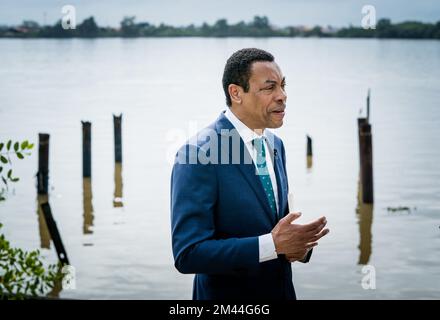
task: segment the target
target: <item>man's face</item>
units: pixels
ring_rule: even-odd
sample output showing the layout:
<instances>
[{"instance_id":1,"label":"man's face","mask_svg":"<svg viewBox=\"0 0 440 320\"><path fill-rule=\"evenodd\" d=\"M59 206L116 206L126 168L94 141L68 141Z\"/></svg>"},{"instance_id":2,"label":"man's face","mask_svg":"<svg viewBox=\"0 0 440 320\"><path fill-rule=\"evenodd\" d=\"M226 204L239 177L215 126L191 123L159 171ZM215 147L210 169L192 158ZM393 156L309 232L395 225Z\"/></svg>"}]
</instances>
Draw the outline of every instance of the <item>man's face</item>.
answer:
<instances>
[{"instance_id":1,"label":"man's face","mask_svg":"<svg viewBox=\"0 0 440 320\"><path fill-rule=\"evenodd\" d=\"M286 105L285 80L279 67L275 62L254 62L251 67L251 76L249 80L249 88L248 92L242 92L242 103L238 108L246 123L252 129L278 128L282 126L285 113L284 112Z\"/></svg>"}]
</instances>

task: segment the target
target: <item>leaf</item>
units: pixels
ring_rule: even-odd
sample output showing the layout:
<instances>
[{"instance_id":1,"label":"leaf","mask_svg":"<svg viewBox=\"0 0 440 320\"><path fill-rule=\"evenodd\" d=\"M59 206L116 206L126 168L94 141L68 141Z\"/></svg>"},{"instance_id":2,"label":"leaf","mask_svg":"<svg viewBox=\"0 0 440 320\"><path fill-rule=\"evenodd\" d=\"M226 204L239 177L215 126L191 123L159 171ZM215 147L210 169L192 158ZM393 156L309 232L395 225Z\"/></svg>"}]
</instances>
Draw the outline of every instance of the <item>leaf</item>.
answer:
<instances>
[{"instance_id":1,"label":"leaf","mask_svg":"<svg viewBox=\"0 0 440 320\"><path fill-rule=\"evenodd\" d=\"M0 174L2 172L3 168L4 167L0 166Z\"/></svg>"},{"instance_id":2,"label":"leaf","mask_svg":"<svg viewBox=\"0 0 440 320\"><path fill-rule=\"evenodd\" d=\"M0 154L0 159L2 163L7 164L8 162L7 158L1 155Z\"/></svg>"},{"instance_id":3,"label":"leaf","mask_svg":"<svg viewBox=\"0 0 440 320\"><path fill-rule=\"evenodd\" d=\"M26 140L22 142L21 147L22 150L26 149L28 145L28 141Z\"/></svg>"},{"instance_id":4,"label":"leaf","mask_svg":"<svg viewBox=\"0 0 440 320\"><path fill-rule=\"evenodd\" d=\"M12 142L12 140L9 140L7 143L7 149L9 152Z\"/></svg>"},{"instance_id":5,"label":"leaf","mask_svg":"<svg viewBox=\"0 0 440 320\"><path fill-rule=\"evenodd\" d=\"M14 147L14 151L16 151L16 153L19 149L19 142L15 142Z\"/></svg>"},{"instance_id":6,"label":"leaf","mask_svg":"<svg viewBox=\"0 0 440 320\"><path fill-rule=\"evenodd\" d=\"M3 182L4 182L5 185L7 185L7 181L3 176L1 177Z\"/></svg>"},{"instance_id":7,"label":"leaf","mask_svg":"<svg viewBox=\"0 0 440 320\"><path fill-rule=\"evenodd\" d=\"M4 145L4 143L0 143L0 151L3 149Z\"/></svg>"},{"instance_id":8,"label":"leaf","mask_svg":"<svg viewBox=\"0 0 440 320\"><path fill-rule=\"evenodd\" d=\"M9 171L8 169L7 177L10 178L11 178L12 170L11 168Z\"/></svg>"},{"instance_id":9,"label":"leaf","mask_svg":"<svg viewBox=\"0 0 440 320\"><path fill-rule=\"evenodd\" d=\"M22 153L18 152L16 152L17 157L20 159L24 159L24 155L23 157Z\"/></svg>"},{"instance_id":10,"label":"leaf","mask_svg":"<svg viewBox=\"0 0 440 320\"><path fill-rule=\"evenodd\" d=\"M30 143L27 147L28 149L32 149L34 146L33 142L31 145Z\"/></svg>"},{"instance_id":11,"label":"leaf","mask_svg":"<svg viewBox=\"0 0 440 320\"><path fill-rule=\"evenodd\" d=\"M40 295L45 295L53 288L56 275L51 271L56 269L56 265L49 265L46 267L43 262L43 258L40 254L40 250L29 251L25 251L19 248L10 247L9 242L5 239L4 235L0 233L0 299L7 297L10 299L20 300L32 296L36 297ZM13 176L12 169L8 171L8 179ZM11 178L16 181L19 178ZM6 177L1 177L4 181ZM3 226L0 222L0 228ZM62 279L61 274L59 279ZM1 191L0 196L1 199Z\"/></svg>"},{"instance_id":12,"label":"leaf","mask_svg":"<svg viewBox=\"0 0 440 320\"><path fill-rule=\"evenodd\" d=\"M15 178L14 178L9 179L13 182L18 182L19 180L19 178L17 177Z\"/></svg>"}]
</instances>

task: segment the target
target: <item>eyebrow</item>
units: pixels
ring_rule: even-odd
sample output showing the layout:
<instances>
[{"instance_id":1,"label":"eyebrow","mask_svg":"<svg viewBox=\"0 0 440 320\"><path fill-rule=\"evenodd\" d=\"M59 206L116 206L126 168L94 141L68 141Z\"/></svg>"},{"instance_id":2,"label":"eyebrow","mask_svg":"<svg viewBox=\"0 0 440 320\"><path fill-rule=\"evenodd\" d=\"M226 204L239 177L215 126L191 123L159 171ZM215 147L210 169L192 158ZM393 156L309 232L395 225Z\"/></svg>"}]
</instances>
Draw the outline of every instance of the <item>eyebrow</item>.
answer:
<instances>
[{"instance_id":1,"label":"eyebrow","mask_svg":"<svg viewBox=\"0 0 440 320\"><path fill-rule=\"evenodd\" d=\"M272 84L277 84L277 81L273 80L266 80L265 83ZM281 82L281 83L285 83L286 81L284 76Z\"/></svg>"}]
</instances>

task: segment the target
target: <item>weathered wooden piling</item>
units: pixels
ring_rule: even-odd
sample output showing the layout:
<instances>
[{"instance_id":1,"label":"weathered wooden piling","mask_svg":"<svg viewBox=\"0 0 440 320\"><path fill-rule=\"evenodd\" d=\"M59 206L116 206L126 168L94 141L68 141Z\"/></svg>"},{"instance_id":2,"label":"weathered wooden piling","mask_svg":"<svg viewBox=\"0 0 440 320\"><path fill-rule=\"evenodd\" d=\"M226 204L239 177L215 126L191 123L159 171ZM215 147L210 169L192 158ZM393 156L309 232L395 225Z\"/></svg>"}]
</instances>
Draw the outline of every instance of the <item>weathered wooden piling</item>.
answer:
<instances>
[{"instance_id":1,"label":"weathered wooden piling","mask_svg":"<svg viewBox=\"0 0 440 320\"><path fill-rule=\"evenodd\" d=\"M63 244L55 221L53 217L49 203L45 203L41 204L41 207L44 214L45 220L56 249L59 261L63 264L65 264L69 265L69 261Z\"/></svg>"},{"instance_id":2,"label":"weathered wooden piling","mask_svg":"<svg viewBox=\"0 0 440 320\"><path fill-rule=\"evenodd\" d=\"M115 187L113 203L113 207L123 207L122 196L122 112L119 116L113 115L114 133L114 139L115 161L115 166L114 175Z\"/></svg>"},{"instance_id":3,"label":"weathered wooden piling","mask_svg":"<svg viewBox=\"0 0 440 320\"><path fill-rule=\"evenodd\" d=\"M356 211L358 219L359 226L360 242L358 247L360 251L359 254L358 264L363 265L367 265L369 261L372 251L372 234L371 230L373 218L373 204L368 203L364 203L362 199L362 188L359 176L358 187L358 198Z\"/></svg>"},{"instance_id":4,"label":"weathered wooden piling","mask_svg":"<svg viewBox=\"0 0 440 320\"><path fill-rule=\"evenodd\" d=\"M121 112L120 116L113 115L114 133L115 154L115 163L122 163L122 135L121 131L122 119L122 114Z\"/></svg>"},{"instance_id":5,"label":"weathered wooden piling","mask_svg":"<svg viewBox=\"0 0 440 320\"><path fill-rule=\"evenodd\" d=\"M41 248L50 249L50 243L51 239L49 231L45 220L43 210L42 212L41 204L46 203L49 201L48 196L48 194L38 194L37 197L37 208L38 222L39 228L40 242L40 246Z\"/></svg>"},{"instance_id":6,"label":"weathered wooden piling","mask_svg":"<svg viewBox=\"0 0 440 320\"><path fill-rule=\"evenodd\" d=\"M370 89L368 89L367 100L367 113L366 120L368 124L369 122L370 106Z\"/></svg>"},{"instance_id":7,"label":"weathered wooden piling","mask_svg":"<svg viewBox=\"0 0 440 320\"><path fill-rule=\"evenodd\" d=\"M372 144L371 125L367 123L368 124L363 124L360 128L361 154L361 169L362 193L363 203L370 203L370 204L374 202L373 195L373 181Z\"/></svg>"},{"instance_id":8,"label":"weathered wooden piling","mask_svg":"<svg viewBox=\"0 0 440 320\"><path fill-rule=\"evenodd\" d=\"M114 192L113 205L115 208L118 207L123 207L123 203L122 199L123 193L122 170L122 164L120 163L115 163L114 178L115 187Z\"/></svg>"},{"instance_id":9,"label":"weathered wooden piling","mask_svg":"<svg viewBox=\"0 0 440 320\"><path fill-rule=\"evenodd\" d=\"M308 172L311 172L311 170L313 166L313 157L311 156L307 156L306 162L306 166L308 170Z\"/></svg>"},{"instance_id":10,"label":"weathered wooden piling","mask_svg":"<svg viewBox=\"0 0 440 320\"><path fill-rule=\"evenodd\" d=\"M38 194L48 194L49 159L49 134L39 133L39 154L38 161L37 186Z\"/></svg>"},{"instance_id":11,"label":"weathered wooden piling","mask_svg":"<svg viewBox=\"0 0 440 320\"><path fill-rule=\"evenodd\" d=\"M313 156L312 147L312 139L308 134L307 136L307 156Z\"/></svg>"},{"instance_id":12,"label":"weathered wooden piling","mask_svg":"<svg viewBox=\"0 0 440 320\"><path fill-rule=\"evenodd\" d=\"M91 124L92 123L88 122L81 121L82 125L82 129L83 151L83 177L91 177Z\"/></svg>"},{"instance_id":13,"label":"weathered wooden piling","mask_svg":"<svg viewBox=\"0 0 440 320\"><path fill-rule=\"evenodd\" d=\"M367 114L366 118L358 118L358 129L359 149L360 167L360 171L362 191L362 199L364 203L374 203L373 188L373 162L372 145L372 141L371 126L369 122L370 104L370 90L367 97Z\"/></svg>"},{"instance_id":14,"label":"weathered wooden piling","mask_svg":"<svg viewBox=\"0 0 440 320\"><path fill-rule=\"evenodd\" d=\"M92 195L91 178L87 177L83 177L83 212L84 210L83 219L83 234L92 234L93 232L92 227L93 229L93 220L94 220L92 200Z\"/></svg>"},{"instance_id":15,"label":"weathered wooden piling","mask_svg":"<svg viewBox=\"0 0 440 320\"><path fill-rule=\"evenodd\" d=\"M367 122L366 118L358 118L358 132L359 150L359 164L361 169L362 167L362 151L363 147L362 145L364 141L362 140L361 139L361 127L366 124L367 124Z\"/></svg>"},{"instance_id":16,"label":"weathered wooden piling","mask_svg":"<svg viewBox=\"0 0 440 320\"><path fill-rule=\"evenodd\" d=\"M309 172L313 165L313 159L312 142L312 138L308 135L306 135L307 143L307 150L306 155L307 153L306 160L306 164Z\"/></svg>"}]
</instances>

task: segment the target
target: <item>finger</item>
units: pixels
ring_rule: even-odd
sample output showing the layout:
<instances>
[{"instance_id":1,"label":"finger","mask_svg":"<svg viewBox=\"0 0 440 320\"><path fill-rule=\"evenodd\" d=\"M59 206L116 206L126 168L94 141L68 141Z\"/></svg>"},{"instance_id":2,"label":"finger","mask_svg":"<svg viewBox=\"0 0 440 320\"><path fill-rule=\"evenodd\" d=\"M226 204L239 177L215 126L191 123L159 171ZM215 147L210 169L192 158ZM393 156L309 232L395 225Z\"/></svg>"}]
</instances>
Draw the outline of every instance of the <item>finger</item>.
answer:
<instances>
[{"instance_id":1,"label":"finger","mask_svg":"<svg viewBox=\"0 0 440 320\"><path fill-rule=\"evenodd\" d=\"M325 216L324 216L320 218L307 224L302 225L305 232L306 231L310 231L316 229L322 225L327 223L327 220Z\"/></svg>"},{"instance_id":2,"label":"finger","mask_svg":"<svg viewBox=\"0 0 440 320\"><path fill-rule=\"evenodd\" d=\"M311 241L312 242L318 241L321 238L326 235L330 232L328 228L327 228L325 229L324 229L319 233L312 238Z\"/></svg>"},{"instance_id":3,"label":"finger","mask_svg":"<svg viewBox=\"0 0 440 320\"><path fill-rule=\"evenodd\" d=\"M326 225L326 223L323 223L316 228L305 233L304 232L303 238L305 239L313 237L320 233L324 228Z\"/></svg>"},{"instance_id":4,"label":"finger","mask_svg":"<svg viewBox=\"0 0 440 320\"><path fill-rule=\"evenodd\" d=\"M312 247L316 247L318 244L318 242L312 242L308 244L307 244L305 248L308 250L314 248Z\"/></svg>"},{"instance_id":5,"label":"finger","mask_svg":"<svg viewBox=\"0 0 440 320\"><path fill-rule=\"evenodd\" d=\"M285 217L281 220L288 222L286 223L291 223L295 220L299 218L301 216L301 212L293 212L291 213L290 213Z\"/></svg>"},{"instance_id":6,"label":"finger","mask_svg":"<svg viewBox=\"0 0 440 320\"><path fill-rule=\"evenodd\" d=\"M321 224L316 228L309 231L305 232L301 229L301 230L299 233L299 240L305 242L311 242L314 237L322 231L326 224Z\"/></svg>"},{"instance_id":7,"label":"finger","mask_svg":"<svg viewBox=\"0 0 440 320\"><path fill-rule=\"evenodd\" d=\"M323 229L319 234L318 233L319 239L326 235L330 232L329 228L327 228Z\"/></svg>"},{"instance_id":8,"label":"finger","mask_svg":"<svg viewBox=\"0 0 440 320\"><path fill-rule=\"evenodd\" d=\"M287 259L294 257L300 259L307 253L307 251L317 246L318 244L318 242L309 242L311 243L307 243L302 246L301 249L297 249L294 251L286 253L286 258L289 258Z\"/></svg>"},{"instance_id":9,"label":"finger","mask_svg":"<svg viewBox=\"0 0 440 320\"><path fill-rule=\"evenodd\" d=\"M327 222L326 218L324 216L308 224L306 224L302 225L303 231L307 232L318 228L323 224L325 225Z\"/></svg>"}]
</instances>

